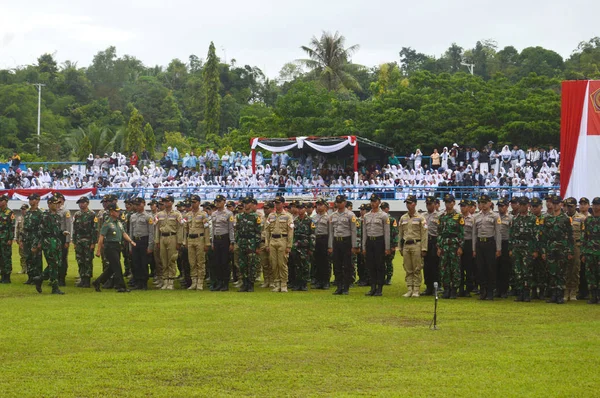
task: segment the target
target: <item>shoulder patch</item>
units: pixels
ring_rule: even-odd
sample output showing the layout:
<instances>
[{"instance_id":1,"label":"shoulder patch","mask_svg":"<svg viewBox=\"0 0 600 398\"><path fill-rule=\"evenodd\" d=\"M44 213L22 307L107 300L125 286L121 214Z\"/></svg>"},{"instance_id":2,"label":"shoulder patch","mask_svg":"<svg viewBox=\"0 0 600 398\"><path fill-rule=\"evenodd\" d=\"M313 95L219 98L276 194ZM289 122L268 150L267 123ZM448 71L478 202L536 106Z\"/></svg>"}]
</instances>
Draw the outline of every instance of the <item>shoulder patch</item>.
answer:
<instances>
[{"instance_id":1,"label":"shoulder patch","mask_svg":"<svg viewBox=\"0 0 600 398\"><path fill-rule=\"evenodd\" d=\"M11 213L11 220L14 220L15 218L14 212L12 215Z\"/></svg>"},{"instance_id":2,"label":"shoulder patch","mask_svg":"<svg viewBox=\"0 0 600 398\"><path fill-rule=\"evenodd\" d=\"M152 225L154 224L154 220L153 217L148 217L148 222L151 226Z\"/></svg>"},{"instance_id":3,"label":"shoulder patch","mask_svg":"<svg viewBox=\"0 0 600 398\"><path fill-rule=\"evenodd\" d=\"M360 227L360 222L359 221L355 221L357 222L355 223L357 228Z\"/></svg>"},{"instance_id":4,"label":"shoulder patch","mask_svg":"<svg viewBox=\"0 0 600 398\"><path fill-rule=\"evenodd\" d=\"M67 210L65 214L66 219L67 218L70 218L71 216L71 215L70 211Z\"/></svg>"},{"instance_id":5,"label":"shoulder patch","mask_svg":"<svg viewBox=\"0 0 600 398\"><path fill-rule=\"evenodd\" d=\"M464 218L461 217L459 223L460 225L464 225L465 223Z\"/></svg>"},{"instance_id":6,"label":"shoulder patch","mask_svg":"<svg viewBox=\"0 0 600 398\"><path fill-rule=\"evenodd\" d=\"M234 216L232 216L234 215L230 216L229 220L230 222L234 222Z\"/></svg>"},{"instance_id":7,"label":"shoulder patch","mask_svg":"<svg viewBox=\"0 0 600 398\"><path fill-rule=\"evenodd\" d=\"M388 218L386 220L386 222L389 226L390 222L390 219Z\"/></svg>"},{"instance_id":8,"label":"shoulder patch","mask_svg":"<svg viewBox=\"0 0 600 398\"><path fill-rule=\"evenodd\" d=\"M354 223L358 222L357 221L356 217L354 216L353 216L351 221Z\"/></svg>"},{"instance_id":9,"label":"shoulder patch","mask_svg":"<svg viewBox=\"0 0 600 398\"><path fill-rule=\"evenodd\" d=\"M313 222L311 222L311 229L315 229L315 226Z\"/></svg>"},{"instance_id":10,"label":"shoulder patch","mask_svg":"<svg viewBox=\"0 0 600 398\"><path fill-rule=\"evenodd\" d=\"M257 218L257 224L261 224L262 221L259 215Z\"/></svg>"},{"instance_id":11,"label":"shoulder patch","mask_svg":"<svg viewBox=\"0 0 600 398\"><path fill-rule=\"evenodd\" d=\"M97 223L98 222L98 218L96 217L94 217L94 223Z\"/></svg>"},{"instance_id":12,"label":"shoulder patch","mask_svg":"<svg viewBox=\"0 0 600 398\"><path fill-rule=\"evenodd\" d=\"M497 222L498 224L502 224L502 221L500 217L498 217Z\"/></svg>"},{"instance_id":13,"label":"shoulder patch","mask_svg":"<svg viewBox=\"0 0 600 398\"><path fill-rule=\"evenodd\" d=\"M393 225L395 227L397 227L397 222L395 219Z\"/></svg>"}]
</instances>

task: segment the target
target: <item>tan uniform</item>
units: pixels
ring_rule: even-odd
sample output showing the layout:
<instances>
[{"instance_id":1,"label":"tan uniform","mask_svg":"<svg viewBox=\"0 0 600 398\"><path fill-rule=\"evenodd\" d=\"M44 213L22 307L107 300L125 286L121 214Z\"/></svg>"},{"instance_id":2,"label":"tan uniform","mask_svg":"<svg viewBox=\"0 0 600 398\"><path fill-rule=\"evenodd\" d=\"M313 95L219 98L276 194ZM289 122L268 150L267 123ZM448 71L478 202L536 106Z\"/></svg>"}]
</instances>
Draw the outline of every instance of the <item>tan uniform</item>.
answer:
<instances>
[{"instance_id":1,"label":"tan uniform","mask_svg":"<svg viewBox=\"0 0 600 398\"><path fill-rule=\"evenodd\" d=\"M192 285L188 290L203 290L203 283L206 271L206 263L205 248L211 246L210 235L210 227L208 214L200 209L196 212L192 211L186 213L185 218L186 245L188 249L188 257L190 265L190 275L192 279Z\"/></svg>"},{"instance_id":2,"label":"tan uniform","mask_svg":"<svg viewBox=\"0 0 600 398\"><path fill-rule=\"evenodd\" d=\"M172 289L174 280L176 277L178 252L177 245L183 244L183 218L180 212L176 210L169 212L163 210L157 214L156 231L155 241L159 241L161 262L163 266L164 278L168 283L163 285L163 289Z\"/></svg>"},{"instance_id":3,"label":"tan uniform","mask_svg":"<svg viewBox=\"0 0 600 398\"><path fill-rule=\"evenodd\" d=\"M408 293L419 292L422 279L421 276L421 270L423 266L423 258L422 254L426 253L428 248L428 232L427 221L423 215L416 213L411 217L407 212L399 219L399 239L405 273L405 279L408 289L407 298L411 296Z\"/></svg>"},{"instance_id":4,"label":"tan uniform","mask_svg":"<svg viewBox=\"0 0 600 398\"><path fill-rule=\"evenodd\" d=\"M155 239L154 244L152 256L153 256L155 265L154 272L154 280L156 285L161 285L164 274L164 269L162 265L159 246L159 240ZM154 218L154 232L155 238L157 235L157 224L156 226L158 212L153 212L152 215Z\"/></svg>"},{"instance_id":5,"label":"tan uniform","mask_svg":"<svg viewBox=\"0 0 600 398\"><path fill-rule=\"evenodd\" d=\"M276 291L287 291L288 269L288 261L289 255L285 250L289 248L291 249L293 241L293 216L285 210L280 213L276 212L271 213L267 219L266 226L265 243L270 251L270 263L272 267L274 283Z\"/></svg>"},{"instance_id":6,"label":"tan uniform","mask_svg":"<svg viewBox=\"0 0 600 398\"><path fill-rule=\"evenodd\" d=\"M572 220L573 237L575 243L573 259L567 261L568 263L566 273L566 283L565 298L571 300L576 300L576 292L579 286L581 261L580 259L581 253L581 246L582 230L584 222L587 217L577 211L571 218Z\"/></svg>"},{"instance_id":7,"label":"tan uniform","mask_svg":"<svg viewBox=\"0 0 600 398\"><path fill-rule=\"evenodd\" d=\"M260 251L259 257L260 261L260 267L262 268L263 278L264 283L263 283L262 287L269 287L273 282L273 273L270 264L270 255L266 248L266 222L261 224L261 242L259 247ZM259 270L257 270L257 275L259 275Z\"/></svg>"},{"instance_id":8,"label":"tan uniform","mask_svg":"<svg viewBox=\"0 0 600 398\"><path fill-rule=\"evenodd\" d=\"M15 226L15 233L14 235L15 239L19 244L23 242L23 220L24 222L23 215L17 218ZM26 254L24 249L24 245L19 245L19 250L21 269L21 274L27 273Z\"/></svg>"}]
</instances>

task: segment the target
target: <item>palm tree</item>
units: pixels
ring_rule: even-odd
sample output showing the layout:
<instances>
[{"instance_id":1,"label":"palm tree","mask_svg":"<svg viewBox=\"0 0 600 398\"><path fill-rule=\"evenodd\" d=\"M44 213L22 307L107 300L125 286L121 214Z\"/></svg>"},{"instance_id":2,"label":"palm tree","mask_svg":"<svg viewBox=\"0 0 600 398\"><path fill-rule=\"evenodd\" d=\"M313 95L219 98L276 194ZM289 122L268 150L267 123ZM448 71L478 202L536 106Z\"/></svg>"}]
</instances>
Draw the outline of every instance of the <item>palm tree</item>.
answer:
<instances>
[{"instance_id":1,"label":"palm tree","mask_svg":"<svg viewBox=\"0 0 600 398\"><path fill-rule=\"evenodd\" d=\"M359 49L359 45L354 45L344 49L345 38L337 32L333 34L324 31L320 39L314 36L311 40L309 46L300 46L308 55L310 59L300 59L296 61L306 66L314 72L329 91L336 90L361 90L360 85L353 74L365 67L357 64L353 64L350 59L353 54Z\"/></svg>"},{"instance_id":2,"label":"palm tree","mask_svg":"<svg viewBox=\"0 0 600 398\"><path fill-rule=\"evenodd\" d=\"M86 158L89 153L102 155L104 153L109 153L113 151L120 151L124 141L124 134L123 129L118 129L114 132L106 127L101 127L93 123L85 128L80 127L72 131L68 138L68 142L73 149L73 153L81 160Z\"/></svg>"}]
</instances>

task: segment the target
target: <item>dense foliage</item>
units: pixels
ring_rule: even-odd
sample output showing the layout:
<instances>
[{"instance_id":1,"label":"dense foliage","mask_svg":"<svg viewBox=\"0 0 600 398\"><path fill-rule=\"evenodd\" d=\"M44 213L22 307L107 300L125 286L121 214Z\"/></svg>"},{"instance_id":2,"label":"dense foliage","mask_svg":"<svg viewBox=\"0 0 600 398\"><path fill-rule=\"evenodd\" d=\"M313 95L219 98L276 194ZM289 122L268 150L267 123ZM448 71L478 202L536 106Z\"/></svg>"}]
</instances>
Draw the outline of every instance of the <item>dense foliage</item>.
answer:
<instances>
[{"instance_id":1,"label":"dense foliage","mask_svg":"<svg viewBox=\"0 0 600 398\"><path fill-rule=\"evenodd\" d=\"M118 56L115 46L98 52L89 66L81 67L69 60L59 64L52 54L40 55L37 64L0 72L0 159L5 159L14 151L20 152L23 160L82 160L90 153L139 151L144 148L162 150L170 144L196 151L208 148L247 151L252 136L284 137L302 135L360 135L393 147L400 156L419 147L425 152L456 142L469 145L482 145L491 140L497 143L534 144L558 144L560 120L560 82L565 79L600 78L600 37L581 43L566 61L554 51L540 47L525 48L520 52L511 46L499 50L493 41L481 41L468 51L453 43L441 57L432 57L407 47L400 48L398 61L369 68L351 63L351 55L358 50L357 44L344 49L344 36L326 33L301 47L307 57L284 65L277 80L268 79L259 68L247 65L239 66L233 58L227 65L219 61L212 43L205 61L194 54L185 62L175 58L165 67L144 65L142 61L128 55ZM40 150L37 154L37 88L31 83L43 83L42 96ZM465 64L474 64L473 76Z\"/></svg>"}]
</instances>

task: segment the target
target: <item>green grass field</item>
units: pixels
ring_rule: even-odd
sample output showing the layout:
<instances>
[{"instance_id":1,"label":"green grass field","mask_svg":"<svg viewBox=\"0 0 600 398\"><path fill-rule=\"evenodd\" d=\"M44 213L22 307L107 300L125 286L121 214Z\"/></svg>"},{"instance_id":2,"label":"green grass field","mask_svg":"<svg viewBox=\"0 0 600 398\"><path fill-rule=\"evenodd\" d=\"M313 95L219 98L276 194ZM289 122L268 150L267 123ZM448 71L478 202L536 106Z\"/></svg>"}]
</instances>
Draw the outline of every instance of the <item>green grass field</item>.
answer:
<instances>
[{"instance_id":1,"label":"green grass field","mask_svg":"<svg viewBox=\"0 0 600 398\"><path fill-rule=\"evenodd\" d=\"M273 293L260 287L256 293L165 291L132 292L128 294L73 288L76 266L72 253L65 296L51 296L49 286L39 295L33 287L22 284L26 276L13 274L13 285L0 285L1 320L0 343L0 397L69 397L122 396L173 397L202 396L377 396L561 397L598 396L600 385L600 307L578 302L560 306L541 303L515 303L511 300L480 302L475 299L439 300L439 331L429 330L433 307L433 298L402 298L405 288L398 256L393 285L385 288L383 297L364 297L367 288L353 288L348 296L334 296L328 291ZM21 270L16 252L13 261L15 270ZM96 260L96 276L100 261Z\"/></svg>"}]
</instances>

